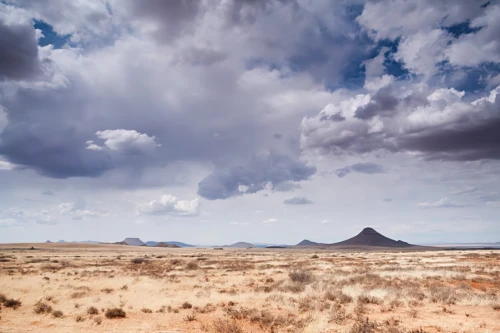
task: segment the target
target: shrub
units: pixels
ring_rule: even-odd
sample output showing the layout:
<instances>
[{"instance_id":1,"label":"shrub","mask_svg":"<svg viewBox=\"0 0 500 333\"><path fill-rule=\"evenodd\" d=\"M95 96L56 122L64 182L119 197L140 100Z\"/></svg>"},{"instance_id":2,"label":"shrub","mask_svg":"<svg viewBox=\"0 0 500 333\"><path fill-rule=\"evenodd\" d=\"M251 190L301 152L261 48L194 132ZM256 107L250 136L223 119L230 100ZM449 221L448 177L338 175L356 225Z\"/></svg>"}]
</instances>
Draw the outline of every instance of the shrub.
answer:
<instances>
[{"instance_id":1,"label":"shrub","mask_svg":"<svg viewBox=\"0 0 500 333\"><path fill-rule=\"evenodd\" d=\"M9 307L15 309L16 309L22 305L21 301L13 299L6 299L3 303L5 307Z\"/></svg>"},{"instance_id":2,"label":"shrub","mask_svg":"<svg viewBox=\"0 0 500 333\"><path fill-rule=\"evenodd\" d=\"M71 298L75 299L76 298L81 298L87 295L86 294L85 292L76 292L72 294L71 297Z\"/></svg>"},{"instance_id":3,"label":"shrub","mask_svg":"<svg viewBox=\"0 0 500 333\"><path fill-rule=\"evenodd\" d=\"M374 322L370 322L368 318L364 319L366 320L361 319L356 322L352 327L349 333L376 333L377 331L377 324Z\"/></svg>"},{"instance_id":4,"label":"shrub","mask_svg":"<svg viewBox=\"0 0 500 333\"><path fill-rule=\"evenodd\" d=\"M34 311L36 314L51 313L52 311L52 307L49 305L40 301L39 301L35 304Z\"/></svg>"},{"instance_id":5,"label":"shrub","mask_svg":"<svg viewBox=\"0 0 500 333\"><path fill-rule=\"evenodd\" d=\"M314 259L318 259L319 257L319 256L315 254L316 255L314 255L310 258Z\"/></svg>"},{"instance_id":6,"label":"shrub","mask_svg":"<svg viewBox=\"0 0 500 333\"><path fill-rule=\"evenodd\" d=\"M140 310L144 313L152 313L152 310L147 308L143 308Z\"/></svg>"},{"instance_id":7,"label":"shrub","mask_svg":"<svg viewBox=\"0 0 500 333\"><path fill-rule=\"evenodd\" d=\"M95 315L99 313L99 311L96 307L92 306L87 309L87 314L91 315Z\"/></svg>"},{"instance_id":8,"label":"shrub","mask_svg":"<svg viewBox=\"0 0 500 333\"><path fill-rule=\"evenodd\" d=\"M94 317L94 322L98 325L100 325L102 322L102 318L100 317L96 317L95 319Z\"/></svg>"},{"instance_id":9,"label":"shrub","mask_svg":"<svg viewBox=\"0 0 500 333\"><path fill-rule=\"evenodd\" d=\"M116 318L122 318L126 317L126 315L125 311L119 308L115 308L111 309L107 309L105 313L105 315L106 317L111 319Z\"/></svg>"},{"instance_id":10,"label":"shrub","mask_svg":"<svg viewBox=\"0 0 500 333\"><path fill-rule=\"evenodd\" d=\"M497 310L496 311L500 310L500 304L495 304L492 306L493 310Z\"/></svg>"},{"instance_id":11,"label":"shrub","mask_svg":"<svg viewBox=\"0 0 500 333\"><path fill-rule=\"evenodd\" d=\"M289 278L294 282L307 284L312 282L314 277L313 276L311 273L304 270L295 270L289 273Z\"/></svg>"},{"instance_id":12,"label":"shrub","mask_svg":"<svg viewBox=\"0 0 500 333\"><path fill-rule=\"evenodd\" d=\"M82 322L86 319L80 315L79 315L75 318L76 322Z\"/></svg>"},{"instance_id":13,"label":"shrub","mask_svg":"<svg viewBox=\"0 0 500 333\"><path fill-rule=\"evenodd\" d=\"M188 302L184 302L181 307L184 309L188 309L192 308L192 304L191 304Z\"/></svg>"},{"instance_id":14,"label":"shrub","mask_svg":"<svg viewBox=\"0 0 500 333\"><path fill-rule=\"evenodd\" d=\"M186 266L187 269L192 270L198 269L198 267L199 267L197 262L196 261L193 261L189 262Z\"/></svg>"},{"instance_id":15,"label":"shrub","mask_svg":"<svg viewBox=\"0 0 500 333\"><path fill-rule=\"evenodd\" d=\"M53 317L58 318L64 317L63 316L63 312L59 310L54 311L52 313Z\"/></svg>"},{"instance_id":16,"label":"shrub","mask_svg":"<svg viewBox=\"0 0 500 333\"><path fill-rule=\"evenodd\" d=\"M148 262L148 260L147 259L138 257L139 258L135 258L131 259L131 263L136 264L140 264Z\"/></svg>"},{"instance_id":17,"label":"shrub","mask_svg":"<svg viewBox=\"0 0 500 333\"><path fill-rule=\"evenodd\" d=\"M7 298L4 294L0 294L0 303L4 303L7 299Z\"/></svg>"},{"instance_id":18,"label":"shrub","mask_svg":"<svg viewBox=\"0 0 500 333\"><path fill-rule=\"evenodd\" d=\"M186 321L195 321L197 319L195 314L190 314L192 315L188 315L183 319Z\"/></svg>"},{"instance_id":19,"label":"shrub","mask_svg":"<svg viewBox=\"0 0 500 333\"><path fill-rule=\"evenodd\" d=\"M243 331L240 325L234 320L229 321L227 320L219 320L213 323L213 332L218 333L243 333Z\"/></svg>"},{"instance_id":20,"label":"shrub","mask_svg":"<svg viewBox=\"0 0 500 333\"><path fill-rule=\"evenodd\" d=\"M115 291L113 290L115 289L109 288L105 288L101 290L103 292L107 294L109 294Z\"/></svg>"}]
</instances>

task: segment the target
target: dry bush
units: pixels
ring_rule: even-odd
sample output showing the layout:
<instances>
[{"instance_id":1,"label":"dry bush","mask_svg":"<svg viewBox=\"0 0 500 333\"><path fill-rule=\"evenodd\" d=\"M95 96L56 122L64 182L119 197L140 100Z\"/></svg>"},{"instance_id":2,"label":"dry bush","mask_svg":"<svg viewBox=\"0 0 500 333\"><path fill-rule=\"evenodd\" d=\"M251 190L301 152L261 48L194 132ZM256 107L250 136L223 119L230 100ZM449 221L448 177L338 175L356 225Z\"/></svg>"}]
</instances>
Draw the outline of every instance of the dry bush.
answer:
<instances>
[{"instance_id":1,"label":"dry bush","mask_svg":"<svg viewBox=\"0 0 500 333\"><path fill-rule=\"evenodd\" d=\"M307 284L313 282L314 278L313 274L307 271L303 270L294 270L289 273L289 278L290 278L292 282L299 283Z\"/></svg>"},{"instance_id":2,"label":"dry bush","mask_svg":"<svg viewBox=\"0 0 500 333\"><path fill-rule=\"evenodd\" d=\"M141 311L144 313L151 313L154 312L150 309L146 308L142 308Z\"/></svg>"},{"instance_id":3,"label":"dry bush","mask_svg":"<svg viewBox=\"0 0 500 333\"><path fill-rule=\"evenodd\" d=\"M98 325L100 325L102 322L102 318L100 317L96 317L95 319L94 317L94 322Z\"/></svg>"},{"instance_id":4,"label":"dry bush","mask_svg":"<svg viewBox=\"0 0 500 333\"><path fill-rule=\"evenodd\" d=\"M338 290L334 292L330 291L327 291L324 296L324 298L330 301L335 301L341 304L346 304L352 302L352 297L346 294L339 290Z\"/></svg>"},{"instance_id":5,"label":"dry bush","mask_svg":"<svg viewBox=\"0 0 500 333\"><path fill-rule=\"evenodd\" d=\"M370 322L368 318L362 319L363 318L358 318L358 319L351 328L349 332L350 333L375 333L379 330L377 330L377 326L378 326L376 322Z\"/></svg>"},{"instance_id":6,"label":"dry bush","mask_svg":"<svg viewBox=\"0 0 500 333\"><path fill-rule=\"evenodd\" d=\"M192 315L188 315L183 319L186 321L190 321L188 322L195 321L197 319L195 314L190 314Z\"/></svg>"},{"instance_id":7,"label":"dry bush","mask_svg":"<svg viewBox=\"0 0 500 333\"><path fill-rule=\"evenodd\" d=\"M114 289L110 288L105 288L101 290L103 292L107 294L113 293L114 291Z\"/></svg>"},{"instance_id":8,"label":"dry bush","mask_svg":"<svg viewBox=\"0 0 500 333\"><path fill-rule=\"evenodd\" d=\"M5 307L7 307L15 309L19 308L21 305L22 304L20 300L10 299L6 299L1 303L3 303Z\"/></svg>"},{"instance_id":9,"label":"dry bush","mask_svg":"<svg viewBox=\"0 0 500 333\"><path fill-rule=\"evenodd\" d=\"M212 326L212 330L211 331L215 333L244 333L243 329L241 327L236 320L223 320L219 319L219 320L214 322Z\"/></svg>"},{"instance_id":10,"label":"dry bush","mask_svg":"<svg viewBox=\"0 0 500 333\"><path fill-rule=\"evenodd\" d=\"M131 259L131 263L136 264L140 264L149 262L148 261L148 259L144 258L137 257L139 258L135 258Z\"/></svg>"},{"instance_id":11,"label":"dry bush","mask_svg":"<svg viewBox=\"0 0 500 333\"><path fill-rule=\"evenodd\" d=\"M113 308L111 309L107 309L105 313L106 318L112 319L115 318L122 318L126 317L126 315L125 311L119 308Z\"/></svg>"},{"instance_id":12,"label":"dry bush","mask_svg":"<svg viewBox=\"0 0 500 333\"><path fill-rule=\"evenodd\" d=\"M346 321L348 318L345 308L341 306L337 303L332 309L330 316L331 321L332 321L339 325L343 325Z\"/></svg>"},{"instance_id":13,"label":"dry bush","mask_svg":"<svg viewBox=\"0 0 500 333\"><path fill-rule=\"evenodd\" d=\"M81 298L86 296L87 295L86 292L76 292L72 294L71 297L71 298L75 299L76 298Z\"/></svg>"},{"instance_id":14,"label":"dry bush","mask_svg":"<svg viewBox=\"0 0 500 333\"><path fill-rule=\"evenodd\" d=\"M7 299L7 297L3 294L0 293L0 303L4 303Z\"/></svg>"},{"instance_id":15,"label":"dry bush","mask_svg":"<svg viewBox=\"0 0 500 333\"><path fill-rule=\"evenodd\" d=\"M63 312L59 310L54 311L52 313L53 317L58 318L64 317L63 316Z\"/></svg>"},{"instance_id":16,"label":"dry bush","mask_svg":"<svg viewBox=\"0 0 500 333\"><path fill-rule=\"evenodd\" d=\"M83 316L79 315L75 318L76 322L81 322L85 321L85 318Z\"/></svg>"},{"instance_id":17,"label":"dry bush","mask_svg":"<svg viewBox=\"0 0 500 333\"><path fill-rule=\"evenodd\" d=\"M39 301L35 304L34 311L37 314L51 313L52 311L52 307L49 305L40 301Z\"/></svg>"},{"instance_id":18,"label":"dry bush","mask_svg":"<svg viewBox=\"0 0 500 333\"><path fill-rule=\"evenodd\" d=\"M96 307L92 306L87 309L87 314L91 315L95 315L99 313L99 311Z\"/></svg>"},{"instance_id":19,"label":"dry bush","mask_svg":"<svg viewBox=\"0 0 500 333\"><path fill-rule=\"evenodd\" d=\"M493 304L492 306L493 310L499 311L500 309L500 304Z\"/></svg>"},{"instance_id":20,"label":"dry bush","mask_svg":"<svg viewBox=\"0 0 500 333\"><path fill-rule=\"evenodd\" d=\"M435 285L431 285L430 290L431 296L431 300L433 303L454 304L455 304L457 300L457 296L455 290L449 287L445 286L441 286L434 284Z\"/></svg>"},{"instance_id":21,"label":"dry bush","mask_svg":"<svg viewBox=\"0 0 500 333\"><path fill-rule=\"evenodd\" d=\"M366 304L377 304L377 305L381 303L381 301L379 298L372 296L366 295L362 295L357 298L357 302L359 303Z\"/></svg>"},{"instance_id":22,"label":"dry bush","mask_svg":"<svg viewBox=\"0 0 500 333\"><path fill-rule=\"evenodd\" d=\"M198 263L196 261L192 261L190 262L186 265L186 269L190 270L194 270L199 268Z\"/></svg>"},{"instance_id":23,"label":"dry bush","mask_svg":"<svg viewBox=\"0 0 500 333\"><path fill-rule=\"evenodd\" d=\"M181 307L183 309L188 309L192 308L192 304L191 304L188 302L184 302Z\"/></svg>"}]
</instances>

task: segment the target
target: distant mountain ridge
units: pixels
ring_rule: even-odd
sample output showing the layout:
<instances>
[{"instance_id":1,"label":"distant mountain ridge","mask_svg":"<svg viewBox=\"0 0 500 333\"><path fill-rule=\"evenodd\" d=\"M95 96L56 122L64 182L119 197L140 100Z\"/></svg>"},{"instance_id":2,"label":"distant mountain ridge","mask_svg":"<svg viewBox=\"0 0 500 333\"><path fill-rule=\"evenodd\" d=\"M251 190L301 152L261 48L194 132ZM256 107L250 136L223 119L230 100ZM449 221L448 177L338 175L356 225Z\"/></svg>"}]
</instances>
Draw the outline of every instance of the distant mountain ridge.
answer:
<instances>
[{"instance_id":1,"label":"distant mountain ridge","mask_svg":"<svg viewBox=\"0 0 500 333\"><path fill-rule=\"evenodd\" d=\"M222 247L233 248L254 248L258 247L253 244L245 242L238 242L230 245L226 245Z\"/></svg>"},{"instance_id":2,"label":"distant mountain ridge","mask_svg":"<svg viewBox=\"0 0 500 333\"><path fill-rule=\"evenodd\" d=\"M197 247L194 245L189 244L185 243L176 241L165 241L161 242L153 241L147 241L145 244L148 246L155 246L160 243L163 243L171 245L175 245L181 248L190 247Z\"/></svg>"},{"instance_id":3,"label":"distant mountain ridge","mask_svg":"<svg viewBox=\"0 0 500 333\"><path fill-rule=\"evenodd\" d=\"M126 245L133 246L146 246L146 245L143 241L138 238L126 238L121 242L118 243L125 243Z\"/></svg>"},{"instance_id":4,"label":"distant mountain ridge","mask_svg":"<svg viewBox=\"0 0 500 333\"><path fill-rule=\"evenodd\" d=\"M368 227L362 230L359 234L353 237L343 241L335 243L330 244L326 244L316 243L308 240L304 240L295 246L317 246L340 247L365 246L392 247L401 248L415 246L409 243L399 240L394 240L387 237L379 233L372 228Z\"/></svg>"}]
</instances>

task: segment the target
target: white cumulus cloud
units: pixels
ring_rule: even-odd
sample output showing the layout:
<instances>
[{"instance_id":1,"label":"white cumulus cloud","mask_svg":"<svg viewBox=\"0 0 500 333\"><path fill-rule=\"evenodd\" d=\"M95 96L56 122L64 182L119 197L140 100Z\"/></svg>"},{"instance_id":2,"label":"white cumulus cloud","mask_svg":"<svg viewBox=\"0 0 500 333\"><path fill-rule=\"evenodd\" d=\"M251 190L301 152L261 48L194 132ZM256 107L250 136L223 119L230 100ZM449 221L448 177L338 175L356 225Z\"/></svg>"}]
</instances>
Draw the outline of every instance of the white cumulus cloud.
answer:
<instances>
[{"instance_id":1,"label":"white cumulus cloud","mask_svg":"<svg viewBox=\"0 0 500 333\"><path fill-rule=\"evenodd\" d=\"M165 194L159 199L150 201L149 203L139 204L137 208L138 213L148 215L163 215L186 216L195 216L199 214L200 204L198 199L188 200L180 200L176 197L169 194Z\"/></svg>"}]
</instances>

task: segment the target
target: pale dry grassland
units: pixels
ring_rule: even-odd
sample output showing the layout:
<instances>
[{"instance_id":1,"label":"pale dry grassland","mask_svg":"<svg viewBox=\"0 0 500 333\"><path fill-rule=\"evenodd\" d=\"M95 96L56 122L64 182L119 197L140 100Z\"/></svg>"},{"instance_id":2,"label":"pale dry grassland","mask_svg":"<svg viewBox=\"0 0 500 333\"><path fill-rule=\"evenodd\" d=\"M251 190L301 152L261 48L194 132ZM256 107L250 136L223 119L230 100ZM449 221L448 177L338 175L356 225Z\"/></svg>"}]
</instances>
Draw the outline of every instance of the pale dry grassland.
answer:
<instances>
[{"instance_id":1,"label":"pale dry grassland","mask_svg":"<svg viewBox=\"0 0 500 333\"><path fill-rule=\"evenodd\" d=\"M272 332L420 333L425 332L500 332L500 251L484 251L372 252L305 249L175 249L98 245L55 244L0 245L0 332L213 332L217 333Z\"/></svg>"}]
</instances>

